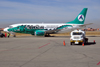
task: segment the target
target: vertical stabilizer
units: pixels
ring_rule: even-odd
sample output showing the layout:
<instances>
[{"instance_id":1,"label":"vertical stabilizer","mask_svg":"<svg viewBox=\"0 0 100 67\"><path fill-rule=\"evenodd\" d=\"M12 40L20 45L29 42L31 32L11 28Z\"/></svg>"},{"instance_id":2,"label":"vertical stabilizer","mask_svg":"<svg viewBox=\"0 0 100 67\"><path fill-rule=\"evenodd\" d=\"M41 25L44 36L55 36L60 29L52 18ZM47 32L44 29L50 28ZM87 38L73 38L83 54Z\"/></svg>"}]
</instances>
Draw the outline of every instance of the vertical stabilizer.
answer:
<instances>
[{"instance_id":1,"label":"vertical stabilizer","mask_svg":"<svg viewBox=\"0 0 100 67\"><path fill-rule=\"evenodd\" d=\"M73 21L65 23L68 24L84 24L84 23L86 16L86 15L88 8L83 8L83 9Z\"/></svg>"}]
</instances>

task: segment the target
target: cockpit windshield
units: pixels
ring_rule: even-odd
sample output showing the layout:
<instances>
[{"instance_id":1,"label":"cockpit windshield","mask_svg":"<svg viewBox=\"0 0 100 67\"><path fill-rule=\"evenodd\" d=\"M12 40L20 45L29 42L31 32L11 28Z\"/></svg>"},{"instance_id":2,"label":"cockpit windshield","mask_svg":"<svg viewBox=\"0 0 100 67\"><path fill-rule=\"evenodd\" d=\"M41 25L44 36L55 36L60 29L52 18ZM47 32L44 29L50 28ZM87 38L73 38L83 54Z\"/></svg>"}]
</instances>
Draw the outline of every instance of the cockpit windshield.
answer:
<instances>
[{"instance_id":1,"label":"cockpit windshield","mask_svg":"<svg viewBox=\"0 0 100 67\"><path fill-rule=\"evenodd\" d=\"M9 28L13 28L13 26L9 26Z\"/></svg>"}]
</instances>

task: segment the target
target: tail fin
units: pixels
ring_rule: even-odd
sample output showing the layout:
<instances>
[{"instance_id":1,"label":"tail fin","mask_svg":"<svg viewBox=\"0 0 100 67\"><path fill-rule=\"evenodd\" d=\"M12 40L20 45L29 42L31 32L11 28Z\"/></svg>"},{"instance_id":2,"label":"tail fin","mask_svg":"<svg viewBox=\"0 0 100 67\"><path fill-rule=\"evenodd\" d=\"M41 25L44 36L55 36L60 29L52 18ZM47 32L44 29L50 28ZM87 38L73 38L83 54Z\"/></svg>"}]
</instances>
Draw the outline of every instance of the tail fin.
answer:
<instances>
[{"instance_id":1,"label":"tail fin","mask_svg":"<svg viewBox=\"0 0 100 67\"><path fill-rule=\"evenodd\" d=\"M68 24L84 24L85 19L88 8L83 8L83 9L79 14L73 21L65 23Z\"/></svg>"}]
</instances>

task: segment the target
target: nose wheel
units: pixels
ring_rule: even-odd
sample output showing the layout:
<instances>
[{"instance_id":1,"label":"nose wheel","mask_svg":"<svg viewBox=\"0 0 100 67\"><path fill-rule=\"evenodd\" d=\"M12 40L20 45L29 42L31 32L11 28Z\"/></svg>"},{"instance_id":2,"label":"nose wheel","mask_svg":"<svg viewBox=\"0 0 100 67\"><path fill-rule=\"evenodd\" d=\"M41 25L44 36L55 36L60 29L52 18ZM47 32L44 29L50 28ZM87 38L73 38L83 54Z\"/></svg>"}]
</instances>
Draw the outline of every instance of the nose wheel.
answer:
<instances>
[{"instance_id":1,"label":"nose wheel","mask_svg":"<svg viewBox=\"0 0 100 67\"><path fill-rule=\"evenodd\" d=\"M15 33L13 36L14 37L16 37Z\"/></svg>"},{"instance_id":2,"label":"nose wheel","mask_svg":"<svg viewBox=\"0 0 100 67\"><path fill-rule=\"evenodd\" d=\"M11 31L11 35L14 37L16 37L16 34L12 32Z\"/></svg>"}]
</instances>

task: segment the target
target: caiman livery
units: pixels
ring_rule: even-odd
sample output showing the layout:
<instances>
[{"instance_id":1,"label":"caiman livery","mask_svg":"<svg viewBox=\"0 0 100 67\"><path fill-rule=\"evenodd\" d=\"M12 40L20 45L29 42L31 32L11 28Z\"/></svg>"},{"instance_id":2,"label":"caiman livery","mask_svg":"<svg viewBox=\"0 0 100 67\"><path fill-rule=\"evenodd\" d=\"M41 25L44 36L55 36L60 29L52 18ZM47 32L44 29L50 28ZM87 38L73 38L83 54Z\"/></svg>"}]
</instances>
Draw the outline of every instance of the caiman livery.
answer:
<instances>
[{"instance_id":1,"label":"caiman livery","mask_svg":"<svg viewBox=\"0 0 100 67\"><path fill-rule=\"evenodd\" d=\"M86 26L86 25L90 25L88 24L84 24L84 22L86 17L87 9L89 8L83 8L83 9L74 20L70 22L66 22L65 24L45 24L43 23L39 24L27 23L15 24L11 25L8 27L4 29L4 31L14 33L22 33L31 34L37 36L43 36L55 33L63 33L77 29L80 29Z\"/></svg>"}]
</instances>

